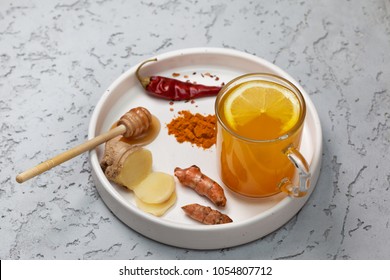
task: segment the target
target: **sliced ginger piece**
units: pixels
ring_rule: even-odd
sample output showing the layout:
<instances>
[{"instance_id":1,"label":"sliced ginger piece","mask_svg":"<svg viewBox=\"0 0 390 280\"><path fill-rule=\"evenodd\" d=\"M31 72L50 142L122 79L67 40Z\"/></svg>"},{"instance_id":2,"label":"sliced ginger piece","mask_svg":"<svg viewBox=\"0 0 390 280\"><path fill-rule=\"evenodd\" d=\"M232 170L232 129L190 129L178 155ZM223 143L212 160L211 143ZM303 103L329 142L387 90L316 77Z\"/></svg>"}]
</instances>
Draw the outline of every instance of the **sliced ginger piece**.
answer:
<instances>
[{"instance_id":1,"label":"sliced ginger piece","mask_svg":"<svg viewBox=\"0 0 390 280\"><path fill-rule=\"evenodd\" d=\"M175 190L175 181L172 175L161 172L152 172L141 182L137 186L133 188L135 195L141 200L146 203L153 204L158 204L167 201Z\"/></svg>"},{"instance_id":2,"label":"sliced ginger piece","mask_svg":"<svg viewBox=\"0 0 390 280\"><path fill-rule=\"evenodd\" d=\"M152 155L150 151L139 146L131 145L120 140L121 136L109 140L106 144L104 155L100 165L108 179L126 187L131 190L150 174L152 170Z\"/></svg>"},{"instance_id":3,"label":"sliced ginger piece","mask_svg":"<svg viewBox=\"0 0 390 280\"><path fill-rule=\"evenodd\" d=\"M165 201L161 203L154 204L148 203L146 203L140 199L136 196L135 199L137 207L141 210L156 216L159 217L166 213L167 210L175 204L177 197L176 192L173 192L169 198Z\"/></svg>"}]
</instances>

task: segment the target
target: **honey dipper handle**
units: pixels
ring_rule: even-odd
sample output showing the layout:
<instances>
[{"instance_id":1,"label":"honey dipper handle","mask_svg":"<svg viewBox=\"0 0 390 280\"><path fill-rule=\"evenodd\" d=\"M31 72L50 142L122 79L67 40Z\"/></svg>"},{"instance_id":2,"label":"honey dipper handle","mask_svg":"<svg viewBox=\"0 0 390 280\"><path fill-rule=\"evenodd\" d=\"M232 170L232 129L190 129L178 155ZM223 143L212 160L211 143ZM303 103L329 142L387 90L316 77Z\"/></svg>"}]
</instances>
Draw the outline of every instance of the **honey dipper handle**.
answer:
<instances>
[{"instance_id":1,"label":"honey dipper handle","mask_svg":"<svg viewBox=\"0 0 390 280\"><path fill-rule=\"evenodd\" d=\"M125 125L120 125L107 132L87 141L56 156L41 163L36 166L21 173L16 176L16 180L18 183L22 183L50 169L79 155L94 148L103 143L117 136L122 135L127 131Z\"/></svg>"}]
</instances>

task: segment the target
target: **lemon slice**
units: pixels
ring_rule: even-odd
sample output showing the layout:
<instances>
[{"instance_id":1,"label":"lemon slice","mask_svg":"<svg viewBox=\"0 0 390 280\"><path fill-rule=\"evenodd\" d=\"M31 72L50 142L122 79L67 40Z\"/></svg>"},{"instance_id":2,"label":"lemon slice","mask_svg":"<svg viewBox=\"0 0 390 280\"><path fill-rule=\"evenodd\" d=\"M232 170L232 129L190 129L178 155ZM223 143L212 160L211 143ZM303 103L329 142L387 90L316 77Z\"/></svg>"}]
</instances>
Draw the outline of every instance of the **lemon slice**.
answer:
<instances>
[{"instance_id":1,"label":"lemon slice","mask_svg":"<svg viewBox=\"0 0 390 280\"><path fill-rule=\"evenodd\" d=\"M251 138L256 137L256 133L260 137L275 138L283 135L297 123L300 113L300 104L298 99L292 91L285 87L269 81L254 80L239 85L232 89L232 92L226 96L223 109L226 120L230 127L239 132L247 130L250 135L242 135ZM265 136L261 136L263 130L270 131L269 135Z\"/></svg>"}]
</instances>

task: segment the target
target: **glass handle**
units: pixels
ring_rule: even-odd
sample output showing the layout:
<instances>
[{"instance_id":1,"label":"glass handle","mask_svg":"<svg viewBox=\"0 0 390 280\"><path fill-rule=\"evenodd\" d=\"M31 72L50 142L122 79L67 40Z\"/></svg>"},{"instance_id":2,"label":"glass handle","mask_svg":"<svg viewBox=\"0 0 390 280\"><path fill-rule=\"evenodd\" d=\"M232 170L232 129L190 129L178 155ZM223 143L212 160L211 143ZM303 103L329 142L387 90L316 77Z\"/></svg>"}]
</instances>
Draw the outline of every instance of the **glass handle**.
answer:
<instances>
[{"instance_id":1,"label":"glass handle","mask_svg":"<svg viewBox=\"0 0 390 280\"><path fill-rule=\"evenodd\" d=\"M310 181L311 175L309 166L306 160L299 151L294 148L293 146L289 146L284 152L285 154L293 164L298 171L299 179L299 185L294 185L289 178L285 178L281 181L280 186L281 190L287 193L291 196L296 197L301 197L305 196L310 186Z\"/></svg>"}]
</instances>

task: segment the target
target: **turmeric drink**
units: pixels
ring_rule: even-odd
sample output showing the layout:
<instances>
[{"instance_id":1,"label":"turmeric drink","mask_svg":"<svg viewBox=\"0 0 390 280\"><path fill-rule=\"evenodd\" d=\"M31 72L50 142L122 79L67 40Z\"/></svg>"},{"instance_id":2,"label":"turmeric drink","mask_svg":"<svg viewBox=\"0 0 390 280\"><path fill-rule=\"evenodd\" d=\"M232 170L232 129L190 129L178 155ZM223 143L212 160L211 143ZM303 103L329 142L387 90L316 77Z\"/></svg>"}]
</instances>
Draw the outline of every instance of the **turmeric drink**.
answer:
<instances>
[{"instance_id":1,"label":"turmeric drink","mask_svg":"<svg viewBox=\"0 0 390 280\"><path fill-rule=\"evenodd\" d=\"M303 98L295 87L287 81L276 76L264 74L249 74L235 79L224 87L217 98L215 109L218 120L217 127L217 149L221 179L229 188L236 192L247 196L256 197L270 196L281 191L280 187L282 182L292 182L296 181L295 175L296 171L294 166L285 154L286 149L290 147L299 148L305 112L305 106Z\"/></svg>"},{"instance_id":2,"label":"turmeric drink","mask_svg":"<svg viewBox=\"0 0 390 280\"><path fill-rule=\"evenodd\" d=\"M282 136L298 122L300 108L299 101L292 91L282 86L272 82L256 80L246 82L237 86L224 96L219 109L221 116L232 130L243 137L255 140L270 140Z\"/></svg>"}]
</instances>

